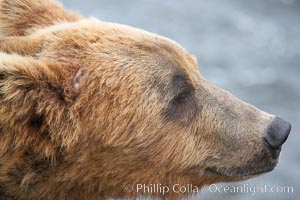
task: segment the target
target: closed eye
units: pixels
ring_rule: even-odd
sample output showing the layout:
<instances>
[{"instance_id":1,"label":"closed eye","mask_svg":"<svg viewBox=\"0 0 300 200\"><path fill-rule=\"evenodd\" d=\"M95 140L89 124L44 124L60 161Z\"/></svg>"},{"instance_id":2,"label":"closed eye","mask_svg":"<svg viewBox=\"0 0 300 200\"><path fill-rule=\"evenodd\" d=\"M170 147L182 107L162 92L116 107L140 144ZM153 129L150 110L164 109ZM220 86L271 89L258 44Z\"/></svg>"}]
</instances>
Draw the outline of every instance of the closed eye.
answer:
<instances>
[{"instance_id":1,"label":"closed eye","mask_svg":"<svg viewBox=\"0 0 300 200\"><path fill-rule=\"evenodd\" d=\"M164 113L164 115L168 120L172 120L180 122L183 124L187 124L191 122L196 114L199 112L195 97L190 89L185 91L181 92L170 101L167 108Z\"/></svg>"},{"instance_id":2,"label":"closed eye","mask_svg":"<svg viewBox=\"0 0 300 200\"><path fill-rule=\"evenodd\" d=\"M194 118L199 111L197 102L195 94L195 88L194 88L186 74L182 73L178 73L173 77L172 82L172 87L170 87L170 93L168 94L172 94L172 98L165 97L168 98L166 102L166 106L163 111L164 118L170 121L173 121L178 122L183 125L186 125L193 121Z\"/></svg>"},{"instance_id":3,"label":"closed eye","mask_svg":"<svg viewBox=\"0 0 300 200\"><path fill-rule=\"evenodd\" d=\"M190 91L184 91L180 93L172 100L176 103L180 103L179 104L185 103L188 98L189 98L191 94Z\"/></svg>"}]
</instances>

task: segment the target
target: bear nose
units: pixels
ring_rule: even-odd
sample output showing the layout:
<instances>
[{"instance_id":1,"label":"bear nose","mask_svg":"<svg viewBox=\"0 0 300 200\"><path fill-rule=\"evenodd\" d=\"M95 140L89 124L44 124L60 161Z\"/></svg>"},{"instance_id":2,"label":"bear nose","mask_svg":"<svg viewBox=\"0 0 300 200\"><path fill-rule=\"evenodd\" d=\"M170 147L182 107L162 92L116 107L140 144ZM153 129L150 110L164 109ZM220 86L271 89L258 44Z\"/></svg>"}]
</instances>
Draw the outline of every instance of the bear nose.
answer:
<instances>
[{"instance_id":1,"label":"bear nose","mask_svg":"<svg viewBox=\"0 0 300 200\"><path fill-rule=\"evenodd\" d=\"M267 130L267 134L265 135L264 140L266 144L272 152L273 153L277 154L276 155L277 158L282 145L286 140L290 132L291 128L291 124L287 121L279 117L274 117L276 118L272 121Z\"/></svg>"}]
</instances>

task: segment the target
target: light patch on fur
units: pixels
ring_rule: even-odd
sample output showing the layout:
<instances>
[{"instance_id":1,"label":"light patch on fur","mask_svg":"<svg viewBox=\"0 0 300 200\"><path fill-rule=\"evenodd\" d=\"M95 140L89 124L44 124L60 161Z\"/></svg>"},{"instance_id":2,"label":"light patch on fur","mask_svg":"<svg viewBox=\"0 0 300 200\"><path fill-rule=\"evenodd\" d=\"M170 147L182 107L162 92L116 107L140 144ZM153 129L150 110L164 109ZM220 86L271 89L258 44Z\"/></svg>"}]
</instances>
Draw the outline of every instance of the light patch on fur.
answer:
<instances>
[{"instance_id":1,"label":"light patch on fur","mask_svg":"<svg viewBox=\"0 0 300 200\"><path fill-rule=\"evenodd\" d=\"M84 67L80 67L76 74L75 75L73 83L73 85L77 91L80 87L80 83L86 78L86 69Z\"/></svg>"},{"instance_id":2,"label":"light patch on fur","mask_svg":"<svg viewBox=\"0 0 300 200\"><path fill-rule=\"evenodd\" d=\"M51 25L42 29L39 29L32 35L37 34L41 34L54 32L63 30L68 29L72 29L81 28L85 26L85 27L89 27L89 25L94 24L96 20L86 19L84 19L74 22L61 22L57 24ZM97 20L98 22L101 22L99 21Z\"/></svg>"},{"instance_id":3,"label":"light patch on fur","mask_svg":"<svg viewBox=\"0 0 300 200\"><path fill-rule=\"evenodd\" d=\"M35 174L32 172L27 174L26 174L23 178L21 182L20 187L26 190L27 190L31 179L33 178Z\"/></svg>"},{"instance_id":4,"label":"light patch on fur","mask_svg":"<svg viewBox=\"0 0 300 200\"><path fill-rule=\"evenodd\" d=\"M78 23L79 22L61 22L63 23L56 24L45 28L40 30L41 29L37 30L36 34L37 33L53 32L54 32L58 30L69 29L67 28L74 27L74 25Z\"/></svg>"}]
</instances>

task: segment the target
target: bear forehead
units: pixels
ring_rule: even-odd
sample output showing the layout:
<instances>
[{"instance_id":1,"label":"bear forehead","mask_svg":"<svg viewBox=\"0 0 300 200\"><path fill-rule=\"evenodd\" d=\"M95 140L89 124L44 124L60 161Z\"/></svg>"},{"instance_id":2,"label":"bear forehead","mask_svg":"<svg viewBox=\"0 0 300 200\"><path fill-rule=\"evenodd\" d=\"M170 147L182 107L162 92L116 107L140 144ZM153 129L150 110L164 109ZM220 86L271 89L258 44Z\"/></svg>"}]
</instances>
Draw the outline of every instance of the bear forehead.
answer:
<instances>
[{"instance_id":1,"label":"bear forehead","mask_svg":"<svg viewBox=\"0 0 300 200\"><path fill-rule=\"evenodd\" d=\"M85 54L90 56L79 56L80 59L87 59L86 63L93 63L88 67L102 66L105 70L109 70L108 64L115 69L118 68L125 73L125 66L131 68L131 75L137 76L150 84L151 88L157 88L161 93L175 95L185 88L195 88L196 77L199 73L197 63L194 57L188 54L188 52L175 42L167 38L139 29L123 25L103 22L93 19L88 20L82 20L78 22L64 23L51 26L35 33L38 35L53 35L56 37L45 37L52 39L56 44L50 55L52 58L60 56L61 60L61 55L74 56L74 53L79 54ZM144 70L132 74L132 71L139 70L138 68ZM53 41L46 41L51 45L44 46L53 46ZM46 57L50 51L44 49ZM67 50L72 53L66 53ZM73 43L77 45L69 45Z\"/></svg>"},{"instance_id":2,"label":"bear forehead","mask_svg":"<svg viewBox=\"0 0 300 200\"><path fill-rule=\"evenodd\" d=\"M104 51L112 56L119 54L130 56L135 56L135 59L145 59L144 55L148 55L151 59L151 62L156 62L162 60L165 64L167 59L173 63L177 63L177 68L179 67L186 73L192 73L198 70L198 65L195 57L190 55L187 51L174 41L162 36L136 28L124 25L113 23L104 22L94 19L85 19L78 22L68 22L50 26L34 33L38 35L43 35L52 34L52 39L59 39L59 42L63 42L67 44L73 41L74 42L85 46L85 42L94 46L99 46L99 51ZM152 55L157 55L158 60L151 56ZM93 49L97 55L97 49ZM171 66L169 63L167 66Z\"/></svg>"}]
</instances>

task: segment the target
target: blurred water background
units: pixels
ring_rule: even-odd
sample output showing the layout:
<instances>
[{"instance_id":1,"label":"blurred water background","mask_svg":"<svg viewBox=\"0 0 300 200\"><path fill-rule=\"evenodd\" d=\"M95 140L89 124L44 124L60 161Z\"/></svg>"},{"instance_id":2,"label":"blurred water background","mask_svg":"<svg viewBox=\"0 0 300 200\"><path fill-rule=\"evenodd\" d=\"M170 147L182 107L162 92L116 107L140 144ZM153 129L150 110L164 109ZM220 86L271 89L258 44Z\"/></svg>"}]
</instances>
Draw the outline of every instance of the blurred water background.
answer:
<instances>
[{"instance_id":1,"label":"blurred water background","mask_svg":"<svg viewBox=\"0 0 300 200\"><path fill-rule=\"evenodd\" d=\"M95 17L101 20L125 24L137 27L166 36L178 42L198 58L201 73L211 82L231 92L240 98L266 111L289 119L292 123L292 131L288 140L283 147L279 163L276 169L272 172L248 181L230 185L248 184L250 186L293 186L293 193L270 192L259 192L252 195L248 193L226 193L210 192L207 188L193 199L213 199L233 200L240 199L244 200L253 199L257 200L278 199L282 200L291 199L295 200L300 199L300 137L299 133L300 127L300 0L183 0L75 0L61 0L67 8L77 11L86 17Z\"/></svg>"}]
</instances>

